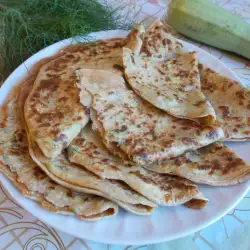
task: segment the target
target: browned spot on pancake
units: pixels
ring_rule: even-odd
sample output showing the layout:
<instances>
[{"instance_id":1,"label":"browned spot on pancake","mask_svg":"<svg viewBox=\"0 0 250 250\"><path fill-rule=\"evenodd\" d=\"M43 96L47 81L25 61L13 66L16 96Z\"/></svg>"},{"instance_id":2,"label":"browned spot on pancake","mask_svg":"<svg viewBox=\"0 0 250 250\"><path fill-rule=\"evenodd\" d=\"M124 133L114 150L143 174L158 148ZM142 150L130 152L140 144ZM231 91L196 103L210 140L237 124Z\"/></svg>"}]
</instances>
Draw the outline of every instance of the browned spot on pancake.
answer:
<instances>
[{"instance_id":1,"label":"browned spot on pancake","mask_svg":"<svg viewBox=\"0 0 250 250\"><path fill-rule=\"evenodd\" d=\"M82 146L84 144L85 140L84 138L79 138L75 139L74 143L78 146Z\"/></svg>"},{"instance_id":2,"label":"browned spot on pancake","mask_svg":"<svg viewBox=\"0 0 250 250\"><path fill-rule=\"evenodd\" d=\"M244 91L242 90L238 91L234 94L238 97L238 98L242 100L243 99L245 99Z\"/></svg>"},{"instance_id":3,"label":"browned spot on pancake","mask_svg":"<svg viewBox=\"0 0 250 250\"><path fill-rule=\"evenodd\" d=\"M126 125L123 125L118 129L113 130L116 132L123 132L127 130L127 126Z\"/></svg>"},{"instance_id":4,"label":"browned spot on pancake","mask_svg":"<svg viewBox=\"0 0 250 250\"><path fill-rule=\"evenodd\" d=\"M65 96L63 97L61 97L57 100L60 102L66 102L69 98Z\"/></svg>"},{"instance_id":5,"label":"browned spot on pancake","mask_svg":"<svg viewBox=\"0 0 250 250\"><path fill-rule=\"evenodd\" d=\"M165 47L167 44L171 44L172 43L170 39L168 39L166 38L162 40L162 43Z\"/></svg>"},{"instance_id":6,"label":"browned spot on pancake","mask_svg":"<svg viewBox=\"0 0 250 250\"><path fill-rule=\"evenodd\" d=\"M222 172L223 174L227 174L235 169L239 168L240 166L244 165L244 161L242 159L238 158L235 159L231 161L232 162L227 163L225 168L224 168Z\"/></svg>"},{"instance_id":7,"label":"browned spot on pancake","mask_svg":"<svg viewBox=\"0 0 250 250\"><path fill-rule=\"evenodd\" d=\"M206 103L206 100L201 100L203 101L198 101L198 102L193 105L198 107Z\"/></svg>"},{"instance_id":8,"label":"browned spot on pancake","mask_svg":"<svg viewBox=\"0 0 250 250\"><path fill-rule=\"evenodd\" d=\"M18 142L22 142L24 138L24 134L23 133L18 131L16 134L16 138Z\"/></svg>"},{"instance_id":9,"label":"browned spot on pancake","mask_svg":"<svg viewBox=\"0 0 250 250\"><path fill-rule=\"evenodd\" d=\"M118 64L114 64L113 67L115 69L121 71L125 70L124 69L122 66Z\"/></svg>"},{"instance_id":10,"label":"browned spot on pancake","mask_svg":"<svg viewBox=\"0 0 250 250\"><path fill-rule=\"evenodd\" d=\"M234 159L230 156L225 159L228 161L232 161Z\"/></svg>"},{"instance_id":11,"label":"browned spot on pancake","mask_svg":"<svg viewBox=\"0 0 250 250\"><path fill-rule=\"evenodd\" d=\"M114 165L110 165L109 167L114 171L116 171L116 172L120 170Z\"/></svg>"},{"instance_id":12,"label":"browned spot on pancake","mask_svg":"<svg viewBox=\"0 0 250 250\"><path fill-rule=\"evenodd\" d=\"M75 56L71 54L67 54L66 57L66 58L70 59L74 59L75 57Z\"/></svg>"},{"instance_id":13,"label":"browned spot on pancake","mask_svg":"<svg viewBox=\"0 0 250 250\"><path fill-rule=\"evenodd\" d=\"M96 155L100 155L100 152L97 150L96 149L93 153ZM92 144L93 148L98 148L96 146Z\"/></svg>"},{"instance_id":14,"label":"browned spot on pancake","mask_svg":"<svg viewBox=\"0 0 250 250\"><path fill-rule=\"evenodd\" d=\"M50 123L46 122L42 123L37 127L46 127L50 126Z\"/></svg>"},{"instance_id":15,"label":"browned spot on pancake","mask_svg":"<svg viewBox=\"0 0 250 250\"><path fill-rule=\"evenodd\" d=\"M77 57L73 60L73 63L75 63L79 62L81 58L79 56Z\"/></svg>"},{"instance_id":16,"label":"browned spot on pancake","mask_svg":"<svg viewBox=\"0 0 250 250\"><path fill-rule=\"evenodd\" d=\"M213 175L216 171L221 171L222 169L221 170L221 165L219 161L217 160L212 160L210 164L209 163L207 164L199 164L197 165L199 170L209 170L209 175Z\"/></svg>"},{"instance_id":17,"label":"browned spot on pancake","mask_svg":"<svg viewBox=\"0 0 250 250\"><path fill-rule=\"evenodd\" d=\"M189 201L184 204L186 207L194 209L201 209L205 207L207 203L207 201L205 200L195 199L193 199Z\"/></svg>"},{"instance_id":18,"label":"browned spot on pancake","mask_svg":"<svg viewBox=\"0 0 250 250\"><path fill-rule=\"evenodd\" d=\"M233 131L233 132L237 133L235 132L238 132L238 129L234 128Z\"/></svg>"},{"instance_id":19,"label":"browned spot on pancake","mask_svg":"<svg viewBox=\"0 0 250 250\"><path fill-rule=\"evenodd\" d=\"M73 192L71 190L67 190L67 196L71 198L73 197Z\"/></svg>"},{"instance_id":20,"label":"browned spot on pancake","mask_svg":"<svg viewBox=\"0 0 250 250\"><path fill-rule=\"evenodd\" d=\"M38 93L34 93L32 97L35 98L39 98L40 96L40 94Z\"/></svg>"},{"instance_id":21,"label":"browned spot on pancake","mask_svg":"<svg viewBox=\"0 0 250 250\"><path fill-rule=\"evenodd\" d=\"M229 117L230 117L230 114L229 107L225 106L220 106L218 107L222 112L222 114L224 118Z\"/></svg>"},{"instance_id":22,"label":"browned spot on pancake","mask_svg":"<svg viewBox=\"0 0 250 250\"><path fill-rule=\"evenodd\" d=\"M146 149L144 148L141 148L134 150L132 153L133 156L137 156L145 160L149 159L148 158L148 154L147 156Z\"/></svg>"},{"instance_id":23,"label":"browned spot on pancake","mask_svg":"<svg viewBox=\"0 0 250 250\"><path fill-rule=\"evenodd\" d=\"M172 75L175 77L186 77L190 74L189 73L188 71L180 70Z\"/></svg>"},{"instance_id":24,"label":"browned spot on pancake","mask_svg":"<svg viewBox=\"0 0 250 250\"><path fill-rule=\"evenodd\" d=\"M56 113L47 113L39 114L38 119L37 117L37 122L40 123L44 122L45 121L51 122L49 121L55 118L62 119L64 117L63 113L59 112Z\"/></svg>"},{"instance_id":25,"label":"browned spot on pancake","mask_svg":"<svg viewBox=\"0 0 250 250\"><path fill-rule=\"evenodd\" d=\"M230 119L237 121L241 121L241 117L230 117Z\"/></svg>"},{"instance_id":26,"label":"browned spot on pancake","mask_svg":"<svg viewBox=\"0 0 250 250\"><path fill-rule=\"evenodd\" d=\"M55 186L49 186L50 191L51 190L55 190Z\"/></svg>"},{"instance_id":27,"label":"browned spot on pancake","mask_svg":"<svg viewBox=\"0 0 250 250\"><path fill-rule=\"evenodd\" d=\"M102 160L102 162L107 163L110 161L110 160L106 158Z\"/></svg>"},{"instance_id":28,"label":"browned spot on pancake","mask_svg":"<svg viewBox=\"0 0 250 250\"><path fill-rule=\"evenodd\" d=\"M249 116L247 122L248 126L250 126L250 118Z\"/></svg>"},{"instance_id":29,"label":"browned spot on pancake","mask_svg":"<svg viewBox=\"0 0 250 250\"><path fill-rule=\"evenodd\" d=\"M76 120L79 121L82 119L82 116L77 116Z\"/></svg>"},{"instance_id":30,"label":"browned spot on pancake","mask_svg":"<svg viewBox=\"0 0 250 250\"><path fill-rule=\"evenodd\" d=\"M119 147L119 146L118 142L114 141L110 141L110 145L114 146L115 147Z\"/></svg>"},{"instance_id":31,"label":"browned spot on pancake","mask_svg":"<svg viewBox=\"0 0 250 250\"><path fill-rule=\"evenodd\" d=\"M50 79L46 80L41 80L40 84L38 88L38 92L40 90L47 90L52 92L56 91L59 86L60 82L58 79Z\"/></svg>"},{"instance_id":32,"label":"browned spot on pancake","mask_svg":"<svg viewBox=\"0 0 250 250\"><path fill-rule=\"evenodd\" d=\"M201 70L203 69L203 64L199 63L198 64L198 69Z\"/></svg>"}]
</instances>

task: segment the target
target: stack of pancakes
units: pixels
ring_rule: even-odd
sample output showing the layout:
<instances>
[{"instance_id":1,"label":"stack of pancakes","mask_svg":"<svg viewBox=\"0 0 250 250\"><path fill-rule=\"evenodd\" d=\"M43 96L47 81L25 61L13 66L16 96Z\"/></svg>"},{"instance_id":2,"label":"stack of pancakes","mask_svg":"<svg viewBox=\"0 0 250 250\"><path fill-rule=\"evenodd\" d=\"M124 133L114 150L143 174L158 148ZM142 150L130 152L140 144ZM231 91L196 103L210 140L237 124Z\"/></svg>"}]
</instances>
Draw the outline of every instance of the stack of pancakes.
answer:
<instances>
[{"instance_id":1,"label":"stack of pancakes","mask_svg":"<svg viewBox=\"0 0 250 250\"><path fill-rule=\"evenodd\" d=\"M183 47L164 27L158 19L145 31L141 25L134 28L126 38L118 38L68 46L53 57L46 58L35 65L27 78L14 89L1 109L0 128L0 169L16 186L25 196L37 200L43 208L55 213L72 214L83 220L95 220L116 215L119 206L134 214L149 215L159 206L170 206L183 205L195 209L202 209L208 202L195 183L217 186L233 185L250 179L250 167L221 142L231 140L246 140L250 138L250 92L242 87L239 83L225 77L198 63L196 52L186 52Z\"/></svg>"}]
</instances>

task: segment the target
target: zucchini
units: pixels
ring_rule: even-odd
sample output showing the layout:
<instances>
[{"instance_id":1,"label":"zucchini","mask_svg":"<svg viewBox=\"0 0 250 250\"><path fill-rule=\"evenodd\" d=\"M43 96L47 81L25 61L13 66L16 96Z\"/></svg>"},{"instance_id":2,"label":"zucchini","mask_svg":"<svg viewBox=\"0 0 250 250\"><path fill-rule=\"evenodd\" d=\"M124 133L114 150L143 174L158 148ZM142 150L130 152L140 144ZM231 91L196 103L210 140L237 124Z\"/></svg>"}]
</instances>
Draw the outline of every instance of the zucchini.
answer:
<instances>
[{"instance_id":1,"label":"zucchini","mask_svg":"<svg viewBox=\"0 0 250 250\"><path fill-rule=\"evenodd\" d=\"M173 0L169 6L168 13L167 22L179 32L190 38L209 45L225 50L233 52L250 59L250 24L246 23L243 19L229 12L208 0Z\"/></svg>"}]
</instances>

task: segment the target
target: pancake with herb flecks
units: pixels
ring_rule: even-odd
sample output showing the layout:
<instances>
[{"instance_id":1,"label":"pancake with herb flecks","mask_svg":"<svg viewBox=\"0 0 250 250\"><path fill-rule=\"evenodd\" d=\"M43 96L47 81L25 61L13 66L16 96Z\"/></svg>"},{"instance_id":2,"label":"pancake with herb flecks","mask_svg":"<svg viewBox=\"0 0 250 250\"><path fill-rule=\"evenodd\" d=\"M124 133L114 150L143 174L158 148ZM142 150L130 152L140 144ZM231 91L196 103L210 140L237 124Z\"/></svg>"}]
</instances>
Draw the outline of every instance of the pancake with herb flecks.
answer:
<instances>
[{"instance_id":1,"label":"pancake with herb flecks","mask_svg":"<svg viewBox=\"0 0 250 250\"><path fill-rule=\"evenodd\" d=\"M123 46L128 46L134 51L139 51L141 44L140 34L144 32L143 27L139 26L130 32L127 38L118 38L94 42L94 43L74 45L64 49L61 52L61 56L53 60L42 66L26 101L25 106L25 117L29 134L38 145L46 157L50 158L58 156L69 144L80 131L87 123L89 119L89 112L87 108L82 106L79 102L79 91L75 85L77 81L77 77L74 70L81 68L86 68L103 69L116 72L122 75L122 50Z\"/></svg>"},{"instance_id":2,"label":"pancake with herb flecks","mask_svg":"<svg viewBox=\"0 0 250 250\"><path fill-rule=\"evenodd\" d=\"M19 102L19 91L26 87L22 85L13 91L13 94L3 106L0 111L0 170L21 192L25 196L35 200L44 208L54 213L74 215L83 220L94 221L115 215L118 211L118 206L112 202L104 198L98 196L76 192L72 192L71 190L57 184L50 179L37 165L30 157L29 152L28 143L23 123L21 118L20 111L23 107Z\"/></svg>"},{"instance_id":3,"label":"pancake with herb flecks","mask_svg":"<svg viewBox=\"0 0 250 250\"><path fill-rule=\"evenodd\" d=\"M200 123L211 124L215 121L215 112L211 104L210 104L201 90L200 77L198 67L198 60L195 52L179 54L173 58L163 62L156 62L150 57L141 54L139 55L134 54L130 49L124 48L123 51L123 63L125 70L125 76L128 82L135 92L144 99L156 107L176 117L188 119L196 121Z\"/></svg>"},{"instance_id":4,"label":"pancake with herb flecks","mask_svg":"<svg viewBox=\"0 0 250 250\"><path fill-rule=\"evenodd\" d=\"M250 139L250 90L243 87L240 82L235 81L224 76L216 72L211 69L206 67L205 69L201 70L202 82L202 90L206 97L210 102L213 106L215 110L217 119L221 124L225 132L226 136L226 140L234 140L238 141Z\"/></svg>"},{"instance_id":5,"label":"pancake with herb flecks","mask_svg":"<svg viewBox=\"0 0 250 250\"><path fill-rule=\"evenodd\" d=\"M227 147L219 142L217 142L197 150L188 152L178 157L158 163L153 164L145 167L148 169L155 172L160 173L167 173L172 174L186 178L196 183L207 184L213 186L226 186L235 185L242 182L246 181L250 179L250 167L245 161L240 158L232 151Z\"/></svg>"},{"instance_id":6,"label":"pancake with herb flecks","mask_svg":"<svg viewBox=\"0 0 250 250\"><path fill-rule=\"evenodd\" d=\"M68 157L71 162L81 165L103 179L119 180L124 182L139 193L142 194L150 200L160 205L170 206L182 204L191 200L200 193L198 187L188 180L178 177L165 174L158 174L147 170L130 162L127 162L113 155L104 145L99 134L91 129L91 124L88 124L72 142L68 148Z\"/></svg>"},{"instance_id":7,"label":"pancake with herb flecks","mask_svg":"<svg viewBox=\"0 0 250 250\"><path fill-rule=\"evenodd\" d=\"M179 53L183 52L184 50L182 45L174 36L170 34L158 18L157 20L156 20L152 23L146 31L144 36L143 43L141 50L141 52L154 59L154 61L164 61L174 56Z\"/></svg>"},{"instance_id":8,"label":"pancake with herb flecks","mask_svg":"<svg viewBox=\"0 0 250 250\"><path fill-rule=\"evenodd\" d=\"M118 80L117 84L112 83L109 90L108 88L110 72L107 78L103 71L93 70L78 70L81 80L77 86L90 92L91 106L96 112L98 121L102 124L103 130L102 136L104 141L109 144L113 144L125 152L131 160L141 165L149 164L157 161L172 158L182 154L186 151L199 148L224 138L224 134L222 128L216 125L210 126L205 126L189 120L176 118L171 116L139 98L134 92L128 89L118 87L120 83L121 79L114 76ZM92 87L93 82L91 76L95 75L95 85L99 84L99 91ZM106 83L106 88L104 91L101 86L105 79Z\"/></svg>"}]
</instances>

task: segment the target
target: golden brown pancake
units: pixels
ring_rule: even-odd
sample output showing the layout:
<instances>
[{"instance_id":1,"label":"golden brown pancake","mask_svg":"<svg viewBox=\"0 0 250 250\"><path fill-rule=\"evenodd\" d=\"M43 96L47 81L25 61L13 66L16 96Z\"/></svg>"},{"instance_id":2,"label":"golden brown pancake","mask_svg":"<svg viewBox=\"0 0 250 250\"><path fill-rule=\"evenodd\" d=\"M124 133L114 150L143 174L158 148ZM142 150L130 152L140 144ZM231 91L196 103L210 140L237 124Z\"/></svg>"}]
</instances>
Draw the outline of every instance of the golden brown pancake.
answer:
<instances>
[{"instance_id":1,"label":"golden brown pancake","mask_svg":"<svg viewBox=\"0 0 250 250\"><path fill-rule=\"evenodd\" d=\"M221 143L217 142L195 151L191 151L186 153L181 156L156 164L146 166L147 169L154 171L158 173L168 173L180 176L188 179L196 183L207 184L213 186L224 186L235 185L242 182L246 181L250 179L250 166L240 158L232 151Z\"/></svg>"},{"instance_id":2,"label":"golden brown pancake","mask_svg":"<svg viewBox=\"0 0 250 250\"><path fill-rule=\"evenodd\" d=\"M199 148L224 138L223 130L218 126L206 126L198 124L195 122L184 119L179 119L171 116L139 98L133 91L121 87L121 79L113 75L119 82L110 84L110 89L108 89L110 73L107 78L103 71L93 70L83 70L77 71L81 76L81 81L78 85L79 88L87 90L91 95L92 102L91 106L96 112L97 118L103 127L104 134L102 135L104 142L115 145L125 152L131 160L141 165L149 164L161 160L172 158L182 154L186 151ZM95 85L106 80L105 90L100 87L98 92L94 87L91 75L95 75Z\"/></svg>"},{"instance_id":3,"label":"golden brown pancake","mask_svg":"<svg viewBox=\"0 0 250 250\"><path fill-rule=\"evenodd\" d=\"M18 99L19 91L25 86L21 85L21 87L16 88L15 92L0 110L0 139L0 170L22 193L25 196L38 201L41 206L51 212L56 213L74 215L83 220L94 221L115 215L118 211L117 205L108 200L98 196L74 192L53 182L35 163L31 158L29 154L28 143L24 127L20 115L20 110L23 106L19 105Z\"/></svg>"},{"instance_id":4,"label":"golden brown pancake","mask_svg":"<svg viewBox=\"0 0 250 250\"><path fill-rule=\"evenodd\" d=\"M25 117L29 134L38 145L46 157L51 158L58 156L63 151L86 124L89 119L89 114L88 109L82 106L79 102L79 92L75 85L77 81L75 71L81 67L87 68L102 69L117 72L122 75L122 49L125 45L136 51L140 49L141 45L140 34L144 32L142 28L138 27L129 34L127 38L119 38L100 41L93 43L71 46L62 50L61 56L53 60L42 66L35 81L32 89L25 103Z\"/></svg>"},{"instance_id":5,"label":"golden brown pancake","mask_svg":"<svg viewBox=\"0 0 250 250\"><path fill-rule=\"evenodd\" d=\"M146 31L144 36L142 50L141 48L141 53L145 53L148 56L152 58L156 61L164 61L172 57L180 52L183 52L183 47L174 36L172 36L164 26L158 18L157 20L156 20L152 23Z\"/></svg>"},{"instance_id":6,"label":"golden brown pancake","mask_svg":"<svg viewBox=\"0 0 250 250\"><path fill-rule=\"evenodd\" d=\"M197 186L183 178L166 174L158 174L147 170L130 162L127 162L113 155L104 145L100 136L97 132L94 132L91 128L91 124L88 124L72 142L68 148L68 157L71 162L81 165L103 179L119 180L124 182L139 193L142 194L150 200L160 205L170 206L182 204L197 196L200 192Z\"/></svg>"},{"instance_id":7,"label":"golden brown pancake","mask_svg":"<svg viewBox=\"0 0 250 250\"><path fill-rule=\"evenodd\" d=\"M124 48L123 51L123 63L125 70L125 76L129 84L138 95L156 107L176 117L193 120L201 123L212 124L215 119L215 112L211 104L207 100L201 90L200 77L198 67L198 60L195 52L178 54L175 57L163 62L155 62L152 58L142 54L138 55L134 54L130 49Z\"/></svg>"},{"instance_id":8,"label":"golden brown pancake","mask_svg":"<svg viewBox=\"0 0 250 250\"><path fill-rule=\"evenodd\" d=\"M226 136L226 140L250 140L250 90L245 88L238 82L228 78L206 67L202 73L202 90L206 97L210 102L213 106L215 110L217 119L221 124L225 131Z\"/></svg>"}]
</instances>

